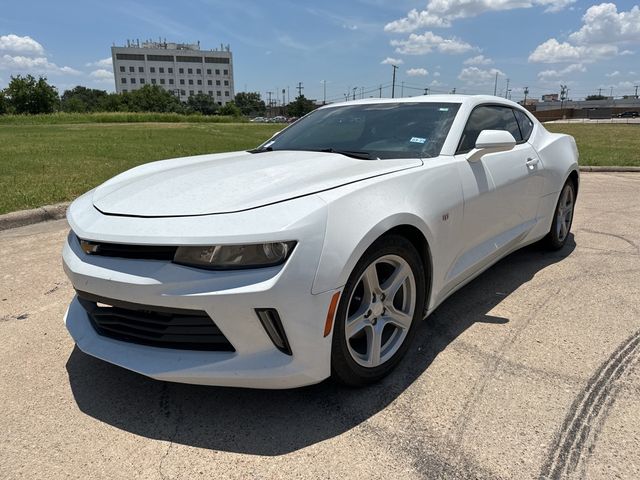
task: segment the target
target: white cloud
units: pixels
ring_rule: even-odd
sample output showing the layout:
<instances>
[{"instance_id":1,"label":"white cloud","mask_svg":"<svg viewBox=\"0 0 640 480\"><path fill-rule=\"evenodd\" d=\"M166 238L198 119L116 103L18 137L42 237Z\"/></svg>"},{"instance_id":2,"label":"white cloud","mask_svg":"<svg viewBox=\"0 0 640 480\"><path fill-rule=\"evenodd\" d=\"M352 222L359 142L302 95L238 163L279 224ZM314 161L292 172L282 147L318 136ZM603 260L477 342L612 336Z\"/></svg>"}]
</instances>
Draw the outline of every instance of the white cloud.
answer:
<instances>
[{"instance_id":1,"label":"white cloud","mask_svg":"<svg viewBox=\"0 0 640 480\"><path fill-rule=\"evenodd\" d=\"M437 35L430 31L420 34L410 34L408 38L404 40L391 40L390 44L395 47L397 53L411 55L420 55L429 53L436 49L439 53L451 54L459 54L469 52L477 48L461 40L454 37L450 38L444 38Z\"/></svg>"},{"instance_id":2,"label":"white cloud","mask_svg":"<svg viewBox=\"0 0 640 480\"><path fill-rule=\"evenodd\" d=\"M493 82L495 80L496 74L499 76L506 76L503 72L497 69L493 68L485 70L474 66L463 68L458 76L458 79L469 84L485 84Z\"/></svg>"},{"instance_id":3,"label":"white cloud","mask_svg":"<svg viewBox=\"0 0 640 480\"><path fill-rule=\"evenodd\" d=\"M411 68L406 71L407 76L424 76L428 75L428 71L426 69L422 68Z\"/></svg>"},{"instance_id":4,"label":"white cloud","mask_svg":"<svg viewBox=\"0 0 640 480\"><path fill-rule=\"evenodd\" d=\"M555 38L551 38L537 47L529 56L529 62L538 63L553 63L576 62L590 63L606 57L614 56L618 54L618 48L614 45L592 45L588 46L580 45L576 46L568 42L558 42Z\"/></svg>"},{"instance_id":5,"label":"white cloud","mask_svg":"<svg viewBox=\"0 0 640 480\"><path fill-rule=\"evenodd\" d=\"M625 49L619 53L620 56L633 55L635 52L631 50Z\"/></svg>"},{"instance_id":6,"label":"white cloud","mask_svg":"<svg viewBox=\"0 0 640 480\"><path fill-rule=\"evenodd\" d=\"M618 12L615 4L611 3L602 3L602 4L591 6L582 18L584 25L576 32L569 35L569 39L573 42L581 45L606 44L628 42L640 42L640 7L636 5L627 12Z\"/></svg>"},{"instance_id":7,"label":"white cloud","mask_svg":"<svg viewBox=\"0 0 640 480\"><path fill-rule=\"evenodd\" d=\"M50 61L45 57L12 56L5 54L0 59L0 69L12 70L30 73L47 73L70 74L74 75L81 74L79 71L67 66L60 67Z\"/></svg>"},{"instance_id":8,"label":"white cloud","mask_svg":"<svg viewBox=\"0 0 640 480\"><path fill-rule=\"evenodd\" d=\"M407 16L389 23L385 27L385 32L408 33L424 27L450 27L455 19L474 17L489 11L499 11L543 6L547 12L556 12L575 2L577 0L429 0L425 9L420 11L413 9L408 12Z\"/></svg>"},{"instance_id":9,"label":"white cloud","mask_svg":"<svg viewBox=\"0 0 640 480\"><path fill-rule=\"evenodd\" d=\"M390 57L388 57L379 63L389 65L400 65L404 63L402 59L398 59Z\"/></svg>"},{"instance_id":10,"label":"white cloud","mask_svg":"<svg viewBox=\"0 0 640 480\"><path fill-rule=\"evenodd\" d=\"M488 65L493 63L493 60L484 56L485 55L477 55L477 56L470 58L466 59L463 63L465 64L463 65Z\"/></svg>"},{"instance_id":11,"label":"white cloud","mask_svg":"<svg viewBox=\"0 0 640 480\"><path fill-rule=\"evenodd\" d=\"M615 71L604 75L607 77L612 78L620 75L620 72L617 70Z\"/></svg>"},{"instance_id":12,"label":"white cloud","mask_svg":"<svg viewBox=\"0 0 640 480\"><path fill-rule=\"evenodd\" d=\"M14 34L9 34L0 36L0 51L13 53L42 55L44 53L44 49L40 43L28 36L18 36Z\"/></svg>"},{"instance_id":13,"label":"white cloud","mask_svg":"<svg viewBox=\"0 0 640 480\"><path fill-rule=\"evenodd\" d=\"M584 72L587 70L582 64L578 63L569 65L565 68L560 70L553 70L553 69L542 71L538 73L538 78L542 81L548 82L557 80L562 79L566 79L568 75L573 73Z\"/></svg>"},{"instance_id":14,"label":"white cloud","mask_svg":"<svg viewBox=\"0 0 640 480\"><path fill-rule=\"evenodd\" d=\"M113 72L105 69L98 69L93 71L88 75L91 77L99 81L113 81L114 77Z\"/></svg>"},{"instance_id":15,"label":"white cloud","mask_svg":"<svg viewBox=\"0 0 640 480\"><path fill-rule=\"evenodd\" d=\"M94 62L90 62L85 65L88 67L108 68L112 67L112 60L111 56Z\"/></svg>"},{"instance_id":16,"label":"white cloud","mask_svg":"<svg viewBox=\"0 0 640 480\"><path fill-rule=\"evenodd\" d=\"M436 77L440 77L441 75L441 73L437 71L433 73L433 76Z\"/></svg>"}]
</instances>

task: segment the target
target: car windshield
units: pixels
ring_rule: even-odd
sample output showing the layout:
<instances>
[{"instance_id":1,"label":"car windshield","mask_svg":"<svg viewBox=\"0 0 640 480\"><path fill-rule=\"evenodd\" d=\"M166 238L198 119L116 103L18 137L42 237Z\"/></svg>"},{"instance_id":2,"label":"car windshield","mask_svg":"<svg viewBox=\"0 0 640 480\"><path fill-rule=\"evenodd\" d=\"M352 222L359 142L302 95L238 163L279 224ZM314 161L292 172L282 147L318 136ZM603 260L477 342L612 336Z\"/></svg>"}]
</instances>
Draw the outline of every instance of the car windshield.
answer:
<instances>
[{"instance_id":1,"label":"car windshield","mask_svg":"<svg viewBox=\"0 0 640 480\"><path fill-rule=\"evenodd\" d=\"M406 102L346 105L316 110L281 132L252 152L287 150L296 150L334 152L362 159L425 158L438 156L460 105L456 103L441 103L423 102L407 103Z\"/></svg>"}]
</instances>

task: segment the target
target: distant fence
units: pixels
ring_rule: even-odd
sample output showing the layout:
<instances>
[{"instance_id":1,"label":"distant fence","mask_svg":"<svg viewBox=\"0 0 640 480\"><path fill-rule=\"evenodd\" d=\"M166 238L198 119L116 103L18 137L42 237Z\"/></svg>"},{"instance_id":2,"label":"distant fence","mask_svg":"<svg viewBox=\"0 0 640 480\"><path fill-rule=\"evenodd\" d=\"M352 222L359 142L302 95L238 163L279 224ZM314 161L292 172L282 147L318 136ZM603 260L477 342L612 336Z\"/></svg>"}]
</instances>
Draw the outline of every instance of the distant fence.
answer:
<instances>
[{"instance_id":1,"label":"distant fence","mask_svg":"<svg viewBox=\"0 0 640 480\"><path fill-rule=\"evenodd\" d=\"M570 108L547 110L532 110L529 106L528 108L535 117L542 122L566 119L610 119L620 113L628 111L635 111L638 109L630 108L586 108L580 109Z\"/></svg>"}]
</instances>

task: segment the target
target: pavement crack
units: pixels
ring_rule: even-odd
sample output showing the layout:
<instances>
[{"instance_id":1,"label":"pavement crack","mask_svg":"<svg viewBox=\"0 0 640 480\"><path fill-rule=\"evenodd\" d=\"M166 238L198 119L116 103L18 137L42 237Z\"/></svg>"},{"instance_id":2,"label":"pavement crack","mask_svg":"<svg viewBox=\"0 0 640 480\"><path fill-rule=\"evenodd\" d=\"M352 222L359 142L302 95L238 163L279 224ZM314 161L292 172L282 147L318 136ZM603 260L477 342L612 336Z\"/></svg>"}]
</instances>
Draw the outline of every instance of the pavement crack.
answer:
<instances>
[{"instance_id":1,"label":"pavement crack","mask_svg":"<svg viewBox=\"0 0 640 480\"><path fill-rule=\"evenodd\" d=\"M595 445L595 428L592 436L592 426L602 425L615 400L619 380L629 369L640 353L640 331L637 331L623 342L609 357L589 380L586 386L578 395L572 404L554 443L549 451L547 459L540 473L540 479L557 479L564 478L575 472L579 464L593 449Z\"/></svg>"}]
</instances>

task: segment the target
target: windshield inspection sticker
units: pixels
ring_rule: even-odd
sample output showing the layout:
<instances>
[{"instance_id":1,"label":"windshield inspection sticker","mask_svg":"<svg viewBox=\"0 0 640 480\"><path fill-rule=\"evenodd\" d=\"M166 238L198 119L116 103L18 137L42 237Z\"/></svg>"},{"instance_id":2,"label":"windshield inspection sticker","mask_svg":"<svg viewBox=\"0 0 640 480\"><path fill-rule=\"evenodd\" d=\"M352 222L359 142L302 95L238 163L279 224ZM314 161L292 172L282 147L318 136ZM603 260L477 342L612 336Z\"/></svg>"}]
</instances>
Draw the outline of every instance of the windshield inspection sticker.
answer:
<instances>
[{"instance_id":1,"label":"windshield inspection sticker","mask_svg":"<svg viewBox=\"0 0 640 480\"><path fill-rule=\"evenodd\" d=\"M445 112L446 112L450 109L447 107L442 107L438 109L440 110L438 111Z\"/></svg>"},{"instance_id":2,"label":"windshield inspection sticker","mask_svg":"<svg viewBox=\"0 0 640 480\"><path fill-rule=\"evenodd\" d=\"M418 137L412 137L410 140L411 143L416 143L423 144L426 142L426 138Z\"/></svg>"}]
</instances>

